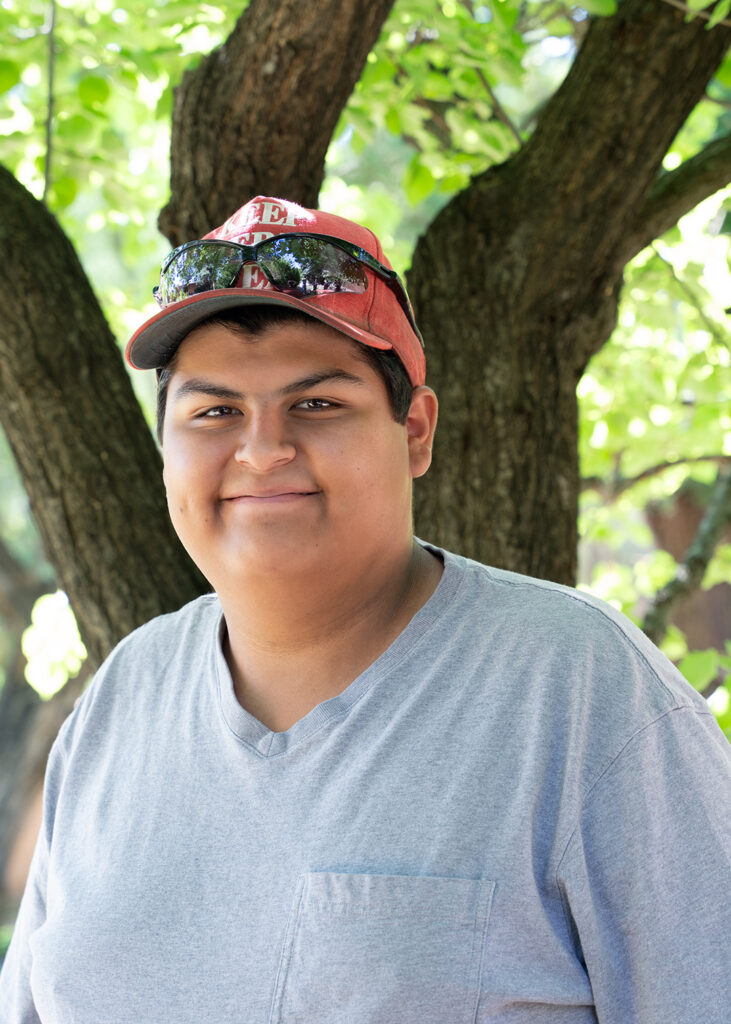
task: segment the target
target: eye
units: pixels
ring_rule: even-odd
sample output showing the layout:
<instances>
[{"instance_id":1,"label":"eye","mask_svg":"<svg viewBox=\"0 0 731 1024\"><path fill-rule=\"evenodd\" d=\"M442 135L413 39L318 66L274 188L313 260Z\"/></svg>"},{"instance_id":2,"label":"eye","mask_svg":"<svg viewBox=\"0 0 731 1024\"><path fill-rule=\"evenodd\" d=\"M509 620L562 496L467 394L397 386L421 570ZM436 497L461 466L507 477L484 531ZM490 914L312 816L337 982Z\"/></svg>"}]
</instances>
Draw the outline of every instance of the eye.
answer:
<instances>
[{"instance_id":1,"label":"eye","mask_svg":"<svg viewBox=\"0 0 731 1024\"><path fill-rule=\"evenodd\" d=\"M316 398L309 398L297 403L296 408L314 411L326 409L332 409L338 407L337 403L327 400Z\"/></svg>"},{"instance_id":2,"label":"eye","mask_svg":"<svg viewBox=\"0 0 731 1024\"><path fill-rule=\"evenodd\" d=\"M228 417L237 414L238 410L232 407L220 405L205 410L199 414L198 418L207 419L211 419Z\"/></svg>"}]
</instances>

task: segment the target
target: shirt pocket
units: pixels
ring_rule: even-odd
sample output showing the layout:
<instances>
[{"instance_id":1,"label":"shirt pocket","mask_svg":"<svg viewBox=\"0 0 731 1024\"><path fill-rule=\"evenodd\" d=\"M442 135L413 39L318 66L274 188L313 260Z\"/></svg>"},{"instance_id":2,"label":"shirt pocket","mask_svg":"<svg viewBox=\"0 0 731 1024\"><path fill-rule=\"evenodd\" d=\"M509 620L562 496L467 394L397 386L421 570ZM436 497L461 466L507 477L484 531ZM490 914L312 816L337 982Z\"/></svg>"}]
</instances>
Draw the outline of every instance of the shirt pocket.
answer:
<instances>
[{"instance_id":1,"label":"shirt pocket","mask_svg":"<svg viewBox=\"0 0 731 1024\"><path fill-rule=\"evenodd\" d=\"M325 873L310 873L300 876L282 950L269 1024L465 1024L474 1020L479 992L484 940L495 882L470 879Z\"/></svg>"}]
</instances>

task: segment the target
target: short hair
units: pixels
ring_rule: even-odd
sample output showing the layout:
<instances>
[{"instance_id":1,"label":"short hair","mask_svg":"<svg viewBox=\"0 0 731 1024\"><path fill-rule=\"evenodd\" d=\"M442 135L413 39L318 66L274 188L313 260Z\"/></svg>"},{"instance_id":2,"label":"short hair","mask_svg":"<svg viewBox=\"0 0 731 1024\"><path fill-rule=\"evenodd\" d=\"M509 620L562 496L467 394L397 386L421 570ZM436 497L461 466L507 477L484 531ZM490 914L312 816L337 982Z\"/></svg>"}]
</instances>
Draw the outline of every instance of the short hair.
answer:
<instances>
[{"instance_id":1,"label":"short hair","mask_svg":"<svg viewBox=\"0 0 731 1024\"><path fill-rule=\"evenodd\" d=\"M413 386L404 365L393 350L382 350L361 344L343 335L345 340L352 341L367 364L371 366L383 381L394 420L402 425L406 422L413 394ZM286 306L268 305L249 305L235 308L202 321L198 326L209 325L220 325L241 333L255 336L262 334L270 327L289 322L301 322L312 324L313 318L306 314ZM178 348L169 361L157 371L157 440L162 443L163 430L169 383L175 368Z\"/></svg>"}]
</instances>

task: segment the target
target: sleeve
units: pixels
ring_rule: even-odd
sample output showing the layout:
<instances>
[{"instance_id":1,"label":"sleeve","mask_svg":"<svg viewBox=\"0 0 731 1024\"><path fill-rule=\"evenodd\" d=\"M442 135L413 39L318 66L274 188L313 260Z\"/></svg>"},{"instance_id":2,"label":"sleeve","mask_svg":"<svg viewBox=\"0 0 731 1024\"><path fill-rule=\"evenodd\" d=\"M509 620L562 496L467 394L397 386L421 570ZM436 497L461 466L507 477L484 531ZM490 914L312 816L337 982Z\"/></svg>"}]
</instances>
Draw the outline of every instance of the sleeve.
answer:
<instances>
[{"instance_id":1,"label":"sleeve","mask_svg":"<svg viewBox=\"0 0 731 1024\"><path fill-rule=\"evenodd\" d=\"M44 923L46 915L46 898L49 858L56 803L63 773L64 755L61 741L66 730L63 726L48 759L44 789L43 819L12 937L0 975L0 1021L4 1024L41 1024L41 1019L36 1009L31 988L32 955L30 938Z\"/></svg>"},{"instance_id":2,"label":"sleeve","mask_svg":"<svg viewBox=\"0 0 731 1024\"><path fill-rule=\"evenodd\" d=\"M676 708L635 734L587 794L579 822L569 841L559 868L558 881L581 949L594 994L599 1024L698 1024L727 1024L731 1017L731 990L728 985L731 914L728 896L731 886L731 759L728 743L710 714L689 707Z\"/></svg>"}]
</instances>

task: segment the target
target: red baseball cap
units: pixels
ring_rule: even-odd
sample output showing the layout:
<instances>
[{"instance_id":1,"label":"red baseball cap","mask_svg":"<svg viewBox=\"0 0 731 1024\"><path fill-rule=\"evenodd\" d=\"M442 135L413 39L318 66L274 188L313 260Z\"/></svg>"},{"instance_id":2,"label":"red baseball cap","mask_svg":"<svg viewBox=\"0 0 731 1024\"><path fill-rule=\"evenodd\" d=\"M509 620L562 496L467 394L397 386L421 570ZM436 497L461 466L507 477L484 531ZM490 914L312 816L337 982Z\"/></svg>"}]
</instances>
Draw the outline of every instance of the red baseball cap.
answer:
<instances>
[{"instance_id":1,"label":"red baseball cap","mask_svg":"<svg viewBox=\"0 0 731 1024\"><path fill-rule=\"evenodd\" d=\"M367 290L360 292L329 292L304 298L277 290L255 264L245 264L234 287L200 292L171 303L140 326L128 342L125 355L130 365L138 369L160 368L169 361L180 343L199 323L228 309L253 304L282 305L292 307L336 329L364 345L383 350L392 349L400 358L414 387L425 382L425 360L422 342L411 324L394 291L378 273L367 271ZM391 268L378 239L371 231L345 218L317 210L310 210L284 199L258 196L244 205L221 226L203 237L251 246L275 235L295 232L334 236L364 249L386 268Z\"/></svg>"}]
</instances>

